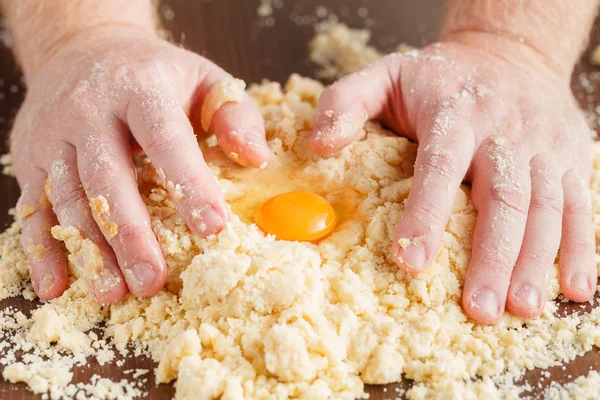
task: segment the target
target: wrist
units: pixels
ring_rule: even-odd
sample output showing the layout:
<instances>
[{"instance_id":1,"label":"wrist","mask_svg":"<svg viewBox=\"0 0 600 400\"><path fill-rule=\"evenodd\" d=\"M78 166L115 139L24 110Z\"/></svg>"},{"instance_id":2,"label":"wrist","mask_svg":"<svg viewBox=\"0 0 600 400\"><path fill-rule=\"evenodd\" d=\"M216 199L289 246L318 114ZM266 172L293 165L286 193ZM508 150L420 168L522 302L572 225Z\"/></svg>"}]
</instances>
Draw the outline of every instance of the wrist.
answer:
<instances>
[{"instance_id":1,"label":"wrist","mask_svg":"<svg viewBox=\"0 0 600 400\"><path fill-rule=\"evenodd\" d=\"M21 64L26 85L30 84L42 69L61 53L68 52L67 54L84 56L87 54L94 53L104 48L116 38L143 37L158 37L157 30L146 26L124 23L107 22L105 23L83 27L77 30L65 32L52 40L34 45L40 51L33 57L23 57Z\"/></svg>"},{"instance_id":2,"label":"wrist","mask_svg":"<svg viewBox=\"0 0 600 400\"><path fill-rule=\"evenodd\" d=\"M78 43L92 43L104 40L112 35L117 35L124 30L142 32L147 35L157 36L158 19L151 0L129 0L125 2L118 0L103 0L98 2L90 0L54 0L50 2L39 0L24 1L18 0L4 0L7 25L14 39L14 51L23 71L26 84L30 82L33 76L63 48Z\"/></svg>"},{"instance_id":3,"label":"wrist","mask_svg":"<svg viewBox=\"0 0 600 400\"><path fill-rule=\"evenodd\" d=\"M466 38L470 41L475 38L482 41L481 46L489 46L497 53L501 53L503 45L508 46L508 51L522 53L537 58L563 78L568 79L576 62L585 46L596 12L599 0L579 0L577 7L569 0L529 0L525 2L521 0L448 0L449 8L439 40L445 41L455 37Z\"/></svg>"},{"instance_id":4,"label":"wrist","mask_svg":"<svg viewBox=\"0 0 600 400\"><path fill-rule=\"evenodd\" d=\"M503 60L511 64L524 71L531 71L536 76L545 76L554 80L557 79L569 86L574 62L566 62L563 60L556 61L550 56L531 45L522 39L506 35L484 31L466 30L450 32L443 32L439 39L440 42L453 42L483 51L495 57Z\"/></svg>"}]
</instances>

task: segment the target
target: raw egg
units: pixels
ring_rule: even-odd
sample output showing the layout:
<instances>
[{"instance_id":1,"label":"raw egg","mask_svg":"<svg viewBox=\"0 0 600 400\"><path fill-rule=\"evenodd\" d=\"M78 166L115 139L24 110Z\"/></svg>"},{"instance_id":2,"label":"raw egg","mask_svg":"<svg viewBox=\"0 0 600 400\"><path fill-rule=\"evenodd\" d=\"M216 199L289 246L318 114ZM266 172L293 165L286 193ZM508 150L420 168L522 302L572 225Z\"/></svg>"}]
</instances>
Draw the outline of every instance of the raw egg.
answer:
<instances>
[{"instance_id":1,"label":"raw egg","mask_svg":"<svg viewBox=\"0 0 600 400\"><path fill-rule=\"evenodd\" d=\"M282 240L297 241L316 241L324 237L332 231L336 224L336 214L331 204L326 201L323 197L309 192L293 191L274 196L262 204L258 209L255 215L255 223L265 232L271 234Z\"/></svg>"}]
</instances>

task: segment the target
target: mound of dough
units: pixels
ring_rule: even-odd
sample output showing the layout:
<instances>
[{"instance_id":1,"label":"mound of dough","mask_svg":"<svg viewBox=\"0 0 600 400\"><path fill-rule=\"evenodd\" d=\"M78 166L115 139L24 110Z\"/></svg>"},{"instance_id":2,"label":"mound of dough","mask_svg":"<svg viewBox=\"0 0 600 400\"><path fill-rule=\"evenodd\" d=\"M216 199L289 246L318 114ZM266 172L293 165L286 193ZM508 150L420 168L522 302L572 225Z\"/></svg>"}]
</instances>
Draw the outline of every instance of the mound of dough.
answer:
<instances>
[{"instance_id":1,"label":"mound of dough","mask_svg":"<svg viewBox=\"0 0 600 400\"><path fill-rule=\"evenodd\" d=\"M556 301L547 301L541 317L524 321L507 314L497 326L477 326L467 319L460 307L461 287L470 255L471 240L476 217L466 185L459 191L440 251L432 267L416 277L401 272L390 259L391 236L411 187L416 145L368 122L358 140L330 158L320 158L308 150L307 137L312 127L317 101L323 87L319 82L293 75L283 89L276 83L265 83L248 89L265 118L268 143L275 156L267 169L245 169L228 160L216 146L204 152L235 214L225 230L204 240L192 236L177 213L168 191L150 164L145 164L140 172L140 189L169 268L168 286L152 299L131 298L93 314L80 277L63 296L42 306L33 316L53 316L71 335L104 321L107 334L123 353L130 342L158 362L158 382L176 381L176 399L353 399L365 395L364 383L383 384L409 378L416 382L406 394L409 399L452 398L516 398L522 390L516 383L526 369L548 367L577 357L600 343L600 306L586 314L558 315ZM290 190L308 190L326 197L336 209L342 222L329 237L317 244L281 241L262 233L250 220L255 207L267 197ZM29 290L25 257L19 245L20 225L18 221L0 237L0 295L5 296ZM67 352L71 351L46 318L23 318L20 326L40 343ZM595 145L596 159L592 182L596 236L600 234L600 146ZM560 295L555 265L549 296L554 300Z\"/></svg>"}]
</instances>

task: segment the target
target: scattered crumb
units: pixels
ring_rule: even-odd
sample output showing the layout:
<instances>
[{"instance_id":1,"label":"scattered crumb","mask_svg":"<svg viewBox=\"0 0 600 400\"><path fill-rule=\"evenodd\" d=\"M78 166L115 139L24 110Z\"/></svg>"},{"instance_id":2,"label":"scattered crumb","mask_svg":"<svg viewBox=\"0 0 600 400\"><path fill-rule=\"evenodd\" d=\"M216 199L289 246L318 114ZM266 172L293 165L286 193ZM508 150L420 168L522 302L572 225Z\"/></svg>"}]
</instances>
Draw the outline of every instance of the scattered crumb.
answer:
<instances>
[{"instance_id":1,"label":"scattered crumb","mask_svg":"<svg viewBox=\"0 0 600 400\"><path fill-rule=\"evenodd\" d=\"M587 376L584 375L577 378L572 382L567 383L562 386L555 382L551 382L549 387L545 389L542 396L546 400L568 400L572 399L583 400L589 400L596 399L597 395L600 390L600 373L591 370Z\"/></svg>"},{"instance_id":2,"label":"scattered crumb","mask_svg":"<svg viewBox=\"0 0 600 400\"><path fill-rule=\"evenodd\" d=\"M90 206L94 219L100 228L107 240L111 240L113 238L117 235L119 230L119 226L115 223L107 219L110 215L110 208L108 202L105 197L100 195L90 200Z\"/></svg>"}]
</instances>

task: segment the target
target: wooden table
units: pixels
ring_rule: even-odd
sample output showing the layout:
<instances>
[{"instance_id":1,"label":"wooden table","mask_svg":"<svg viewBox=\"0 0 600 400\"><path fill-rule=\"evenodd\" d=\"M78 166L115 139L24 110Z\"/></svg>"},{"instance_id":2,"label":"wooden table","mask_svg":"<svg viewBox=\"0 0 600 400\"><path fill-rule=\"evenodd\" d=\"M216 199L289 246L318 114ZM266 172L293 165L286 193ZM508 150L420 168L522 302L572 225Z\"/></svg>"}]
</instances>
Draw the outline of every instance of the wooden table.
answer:
<instances>
[{"instance_id":1,"label":"wooden table","mask_svg":"<svg viewBox=\"0 0 600 400\"><path fill-rule=\"evenodd\" d=\"M315 8L322 5L352 27L367 27L373 31L373 43L382 50L392 50L398 42L420 45L434 40L438 29L443 0L321 0L283 1L283 7L273 11L273 26L267 26L272 22L256 17L260 0L170 0L162 2L161 13L166 20L165 24L172 33L174 40L210 58L233 74L249 82L258 82L265 78L282 82L294 71L306 76L315 76L316 69L307 60L307 43L314 34L314 27L293 16L315 16ZM24 85L6 42L6 35L0 31L0 152L5 153L7 149L5 144L11 122L24 96ZM586 81L594 85L600 80L600 70L585 63L578 66L573 76L573 89L583 108L592 111L600 102L600 96ZM126 360L125 366L108 365L101 367L92 362L83 370L75 369L75 381L87 381L94 373L120 380L120 372L132 368L154 368L151 361L139 358ZM567 365L564 371L560 366L550 369L551 379L562 383L588 372L590 368L600 369L600 352L593 351ZM6 211L16 203L19 193L17 183L12 179L0 175L0 228L4 229L12 221ZM0 400L15 400L40 398L25 390L24 385L10 385L0 379ZM388 385L385 393L381 386L370 386L368 390L374 400L393 398L397 386L407 388L409 381L396 385ZM173 397L173 386L148 383L147 390L151 399L163 399ZM17 298L0 302L0 309L11 304L27 312L37 305ZM527 373L525 381L537 386L541 371L535 370ZM600 44L600 29L595 29L592 35L591 46ZM369 16L364 17L365 10L357 11L365 7Z\"/></svg>"}]
</instances>

